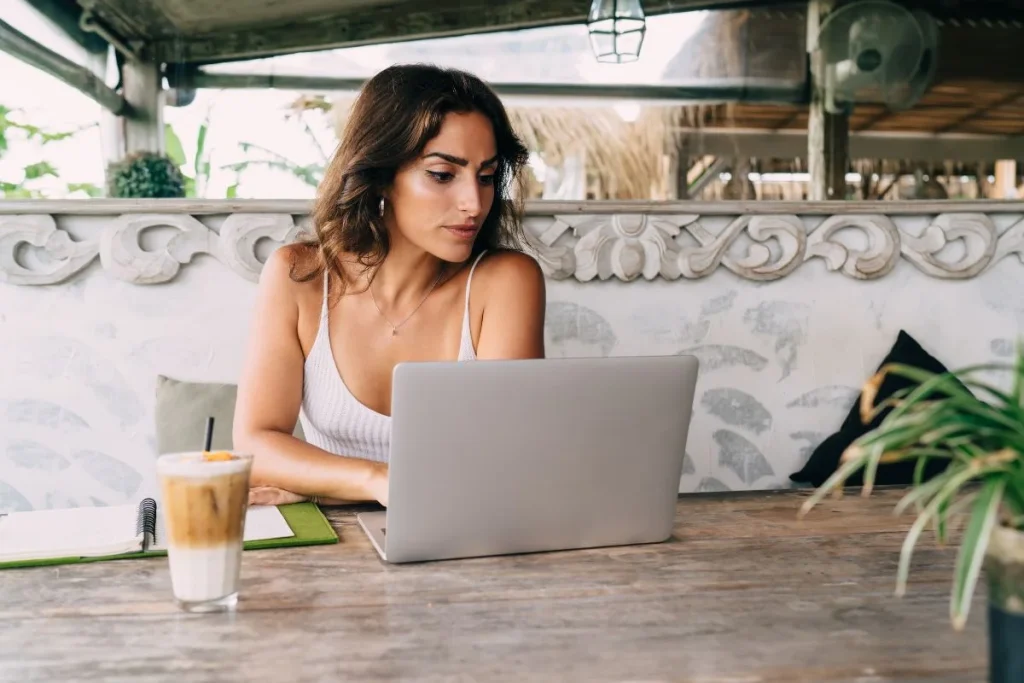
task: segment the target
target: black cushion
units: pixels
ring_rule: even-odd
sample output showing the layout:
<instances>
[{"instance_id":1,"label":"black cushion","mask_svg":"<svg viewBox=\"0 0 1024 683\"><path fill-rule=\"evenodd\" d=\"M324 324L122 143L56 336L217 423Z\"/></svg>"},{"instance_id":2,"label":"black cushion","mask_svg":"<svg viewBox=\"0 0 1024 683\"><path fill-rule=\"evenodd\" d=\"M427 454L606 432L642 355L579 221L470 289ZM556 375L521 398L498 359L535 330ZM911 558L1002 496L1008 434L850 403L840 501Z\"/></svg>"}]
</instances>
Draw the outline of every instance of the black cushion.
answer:
<instances>
[{"instance_id":1,"label":"black cushion","mask_svg":"<svg viewBox=\"0 0 1024 683\"><path fill-rule=\"evenodd\" d=\"M862 424L859 412L860 394L838 431L830 435L816 447L802 469L790 475L790 480L820 487L838 468L842 453L856 438L878 427L892 408L885 409L868 424ZM877 369L891 363L912 366L936 373L949 372L943 364L925 350L911 335L901 329L896 341ZM912 485L917 461L912 459L896 463L880 464L876 471L875 485ZM902 388L918 384L901 376L888 374L882 383L875 400L875 406ZM933 458L926 463L923 474L925 481L944 471L948 464L949 460ZM860 486L863 482L863 468L849 477L845 483L849 486Z\"/></svg>"}]
</instances>

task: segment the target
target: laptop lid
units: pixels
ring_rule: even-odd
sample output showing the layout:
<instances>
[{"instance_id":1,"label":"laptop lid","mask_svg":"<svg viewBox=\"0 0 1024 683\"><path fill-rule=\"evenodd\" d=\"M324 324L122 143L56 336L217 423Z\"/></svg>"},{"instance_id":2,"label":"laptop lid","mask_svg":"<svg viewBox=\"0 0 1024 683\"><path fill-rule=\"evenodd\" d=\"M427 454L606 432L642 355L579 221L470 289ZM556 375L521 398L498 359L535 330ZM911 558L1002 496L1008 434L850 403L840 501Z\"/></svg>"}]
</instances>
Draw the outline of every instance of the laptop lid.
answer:
<instances>
[{"instance_id":1,"label":"laptop lid","mask_svg":"<svg viewBox=\"0 0 1024 683\"><path fill-rule=\"evenodd\" d=\"M404 363L396 366L393 377L392 422L386 552L389 563L663 541L671 534L698 370L696 357L667 356L493 361Z\"/></svg>"}]
</instances>

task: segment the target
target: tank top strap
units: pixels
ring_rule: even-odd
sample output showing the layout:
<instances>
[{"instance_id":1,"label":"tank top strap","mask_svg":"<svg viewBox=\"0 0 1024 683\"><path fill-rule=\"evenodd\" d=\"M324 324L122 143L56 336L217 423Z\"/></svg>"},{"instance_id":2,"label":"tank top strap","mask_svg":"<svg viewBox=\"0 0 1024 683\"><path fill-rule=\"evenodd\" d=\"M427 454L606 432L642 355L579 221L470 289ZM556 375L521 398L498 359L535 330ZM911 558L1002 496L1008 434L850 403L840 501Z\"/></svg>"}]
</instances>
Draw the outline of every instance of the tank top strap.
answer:
<instances>
[{"instance_id":1,"label":"tank top strap","mask_svg":"<svg viewBox=\"0 0 1024 683\"><path fill-rule=\"evenodd\" d=\"M323 289L323 298L321 310L321 327L323 322L327 320L328 314L329 279L330 271L325 269Z\"/></svg>"},{"instance_id":2,"label":"tank top strap","mask_svg":"<svg viewBox=\"0 0 1024 683\"><path fill-rule=\"evenodd\" d=\"M477 256L472 265L467 280L464 310L464 326L468 326L469 322L469 309L470 293L473 275L476 267L481 259L487 252L486 249Z\"/></svg>"},{"instance_id":3,"label":"tank top strap","mask_svg":"<svg viewBox=\"0 0 1024 683\"><path fill-rule=\"evenodd\" d=\"M462 328L458 360L462 361L475 359L476 355L474 346L472 340L469 306L471 286L473 274L478 263L486 251L480 253L472 264L469 275L467 279L465 299L465 307Z\"/></svg>"}]
</instances>

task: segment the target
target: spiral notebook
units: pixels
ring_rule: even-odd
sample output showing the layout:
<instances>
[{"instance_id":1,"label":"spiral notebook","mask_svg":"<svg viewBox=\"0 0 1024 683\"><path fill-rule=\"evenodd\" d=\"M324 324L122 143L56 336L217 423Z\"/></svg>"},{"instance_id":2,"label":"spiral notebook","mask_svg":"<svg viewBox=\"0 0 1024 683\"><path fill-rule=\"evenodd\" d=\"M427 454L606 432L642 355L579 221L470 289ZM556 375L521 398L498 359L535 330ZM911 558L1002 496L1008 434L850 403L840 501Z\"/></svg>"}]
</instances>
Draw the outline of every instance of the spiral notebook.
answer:
<instances>
[{"instance_id":1,"label":"spiral notebook","mask_svg":"<svg viewBox=\"0 0 1024 683\"><path fill-rule=\"evenodd\" d=\"M136 504L114 506L16 512L0 515L0 568L60 564L166 555L162 517L154 498L144 498ZM311 503L297 503L280 506L252 506L247 511L243 542L246 550L277 547L338 543L337 534L317 506Z\"/></svg>"}]
</instances>

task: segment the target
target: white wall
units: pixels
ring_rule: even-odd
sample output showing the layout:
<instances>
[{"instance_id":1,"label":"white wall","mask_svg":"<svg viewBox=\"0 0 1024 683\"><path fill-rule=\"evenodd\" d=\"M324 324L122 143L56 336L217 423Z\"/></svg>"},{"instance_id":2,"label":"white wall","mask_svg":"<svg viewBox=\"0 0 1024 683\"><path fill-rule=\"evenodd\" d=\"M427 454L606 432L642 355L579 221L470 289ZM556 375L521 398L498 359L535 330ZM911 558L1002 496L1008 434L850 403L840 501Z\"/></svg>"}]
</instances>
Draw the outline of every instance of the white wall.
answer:
<instances>
[{"instance_id":1,"label":"white wall","mask_svg":"<svg viewBox=\"0 0 1024 683\"><path fill-rule=\"evenodd\" d=\"M951 368L1010 354L1024 323L1024 270L1018 257L1000 259L979 276L961 280L936 279L903 258L886 276L864 282L827 270L822 259L811 260L774 282L753 282L722 267L702 279L579 282L573 279L550 280L546 340L549 357L694 353L703 361L682 491L786 487L812 446L839 425L863 382L874 370L902 327ZM0 510L120 503L154 489L154 385L158 373L195 381L233 381L237 378L256 285L211 256L200 254L167 284L138 285L115 278L96 261L63 284L40 286L0 283ZM1018 219L1019 214L997 220L1001 232Z\"/></svg>"}]
</instances>

